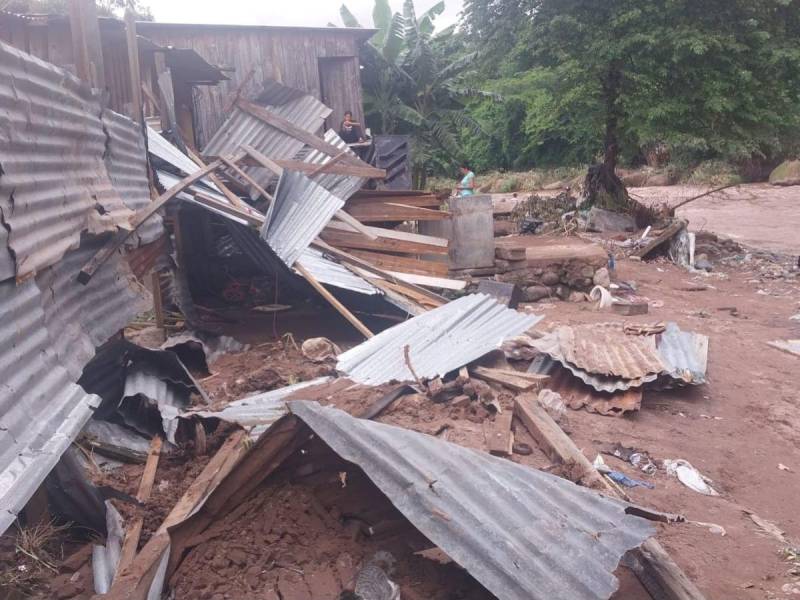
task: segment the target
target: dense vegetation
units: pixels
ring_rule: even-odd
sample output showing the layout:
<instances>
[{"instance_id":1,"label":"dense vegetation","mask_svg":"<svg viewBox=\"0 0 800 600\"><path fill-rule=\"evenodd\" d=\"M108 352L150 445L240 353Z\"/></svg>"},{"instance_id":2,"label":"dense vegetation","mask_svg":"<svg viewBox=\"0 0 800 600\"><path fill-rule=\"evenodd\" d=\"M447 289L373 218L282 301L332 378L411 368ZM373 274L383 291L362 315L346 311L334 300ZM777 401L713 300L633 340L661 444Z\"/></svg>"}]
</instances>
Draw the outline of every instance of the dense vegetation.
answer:
<instances>
[{"instance_id":1,"label":"dense vegetation","mask_svg":"<svg viewBox=\"0 0 800 600\"><path fill-rule=\"evenodd\" d=\"M442 8L438 5L422 19L415 19L412 0L406 0L401 14L392 12L386 0L376 0L375 25L382 30L364 56L364 84L368 100L368 123L375 132L406 132L415 134L421 160L436 172L463 158L472 161L478 169L513 169L598 162L606 165L666 162L687 163L718 159L742 165L767 163L796 152L800 119L800 0L484 0L466 0L461 26L433 34L433 21Z\"/></svg>"}]
</instances>

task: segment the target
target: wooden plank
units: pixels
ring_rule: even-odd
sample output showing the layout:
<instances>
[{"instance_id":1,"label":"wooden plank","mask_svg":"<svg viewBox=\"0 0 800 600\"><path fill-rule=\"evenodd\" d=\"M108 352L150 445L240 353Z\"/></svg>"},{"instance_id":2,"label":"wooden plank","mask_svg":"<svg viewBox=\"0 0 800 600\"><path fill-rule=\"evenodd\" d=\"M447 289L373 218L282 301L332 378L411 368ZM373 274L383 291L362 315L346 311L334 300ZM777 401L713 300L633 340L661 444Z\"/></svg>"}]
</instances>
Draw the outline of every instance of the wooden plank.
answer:
<instances>
[{"instance_id":1,"label":"wooden plank","mask_svg":"<svg viewBox=\"0 0 800 600\"><path fill-rule=\"evenodd\" d=\"M369 230L366 226L343 210L339 209L335 214L336 218L343 222L360 234L370 240L374 240L378 237Z\"/></svg>"},{"instance_id":2,"label":"wooden plank","mask_svg":"<svg viewBox=\"0 0 800 600\"><path fill-rule=\"evenodd\" d=\"M338 247L371 250L394 253L417 254L438 254L447 255L447 247L435 246L412 241L407 241L375 236L371 239L357 233L333 230L326 228L319 236L327 242Z\"/></svg>"},{"instance_id":3,"label":"wooden plank","mask_svg":"<svg viewBox=\"0 0 800 600\"><path fill-rule=\"evenodd\" d=\"M310 245L317 249L329 254L340 261L344 262L379 276L393 283L402 288L413 291L427 298L437 306L445 304L447 300L441 296L414 284L406 283L394 276L388 271L382 269L362 259L347 252L338 249L328 244L321 240L317 239Z\"/></svg>"},{"instance_id":4,"label":"wooden plank","mask_svg":"<svg viewBox=\"0 0 800 600\"><path fill-rule=\"evenodd\" d=\"M157 328L162 330L163 333L165 323L163 301L161 290L161 285L160 276L157 270L151 271L151 282L155 319Z\"/></svg>"},{"instance_id":5,"label":"wooden plank","mask_svg":"<svg viewBox=\"0 0 800 600\"><path fill-rule=\"evenodd\" d=\"M274 197L265 190L259 183L243 170L235 163L228 158L222 157L221 159L225 165L256 190L259 194L270 202L274 202Z\"/></svg>"},{"instance_id":6,"label":"wooden plank","mask_svg":"<svg viewBox=\"0 0 800 600\"><path fill-rule=\"evenodd\" d=\"M427 195L411 196L393 196L395 197L377 196L373 197L365 196L352 197L347 200L347 204L351 206L373 204L378 204L390 202L410 206L429 208L440 208L443 203L432 193Z\"/></svg>"},{"instance_id":7,"label":"wooden plank","mask_svg":"<svg viewBox=\"0 0 800 600\"><path fill-rule=\"evenodd\" d=\"M137 495L137 499L142 503L148 502L153 488L162 446L162 438L156 434L152 439ZM143 515L138 515L127 529L121 551L120 557L115 576L131 565L135 557L144 521Z\"/></svg>"},{"instance_id":8,"label":"wooden plank","mask_svg":"<svg viewBox=\"0 0 800 600\"><path fill-rule=\"evenodd\" d=\"M549 380L549 376L544 376L515 371L511 371L503 369L496 369L479 366L470 370L472 374L486 380L501 384L517 391L524 392L541 389L543 384Z\"/></svg>"},{"instance_id":9,"label":"wooden plank","mask_svg":"<svg viewBox=\"0 0 800 600\"><path fill-rule=\"evenodd\" d=\"M272 112L265 108L240 97L234 105L250 115L315 149L333 157L339 154L341 150L335 146L296 125L290 121ZM340 159L345 163L358 165L364 163L357 156L348 153ZM316 169L316 164L311 166Z\"/></svg>"},{"instance_id":10,"label":"wooden plank","mask_svg":"<svg viewBox=\"0 0 800 600\"><path fill-rule=\"evenodd\" d=\"M427 310L442 305L436 303L427 297L419 293L412 289L405 288L393 282L387 281L383 279L369 278L368 281L388 295L394 294L407 297L416 304Z\"/></svg>"},{"instance_id":11,"label":"wooden plank","mask_svg":"<svg viewBox=\"0 0 800 600\"><path fill-rule=\"evenodd\" d=\"M235 207L225 203L201 191L193 192L193 196L196 201L241 219L253 226L258 227L263 225L265 218L263 214L249 211L241 210Z\"/></svg>"},{"instance_id":12,"label":"wooden plank","mask_svg":"<svg viewBox=\"0 0 800 600\"><path fill-rule=\"evenodd\" d=\"M255 166L260 166L266 168L279 177L283 174L283 167L279 166L271 159L267 157L251 146L247 145L243 145L242 148L255 162ZM239 161L233 161L238 163Z\"/></svg>"},{"instance_id":13,"label":"wooden plank","mask_svg":"<svg viewBox=\"0 0 800 600\"><path fill-rule=\"evenodd\" d=\"M340 164L334 164L326 172L330 174L347 175L365 178L377 179L381 179L385 177L385 170L375 168L364 163L362 165ZM317 169L319 165L304 162L300 160L288 159L270 159L274 164L282 169L287 169L307 174L311 174ZM248 166L265 166L259 161L252 157L243 159L241 164ZM212 160L219 157L206 156L207 160ZM244 148L253 148L249 146L241 146ZM259 153L262 157L265 155ZM274 172L276 170L269 168Z\"/></svg>"},{"instance_id":14,"label":"wooden plank","mask_svg":"<svg viewBox=\"0 0 800 600\"><path fill-rule=\"evenodd\" d=\"M310 273L298 262L293 267L309 284L347 320L360 332L368 339L374 337L374 334L340 302Z\"/></svg>"},{"instance_id":15,"label":"wooden plank","mask_svg":"<svg viewBox=\"0 0 800 600\"><path fill-rule=\"evenodd\" d=\"M84 285L88 283L97 271L115 252L119 250L128 238L150 217L166 203L194 182L204 177L222 165L222 161L215 161L196 172L186 177L164 193L146 207L138 211L131 220L131 228L127 230L119 230L103 248L97 252L93 258L85 264L78 275L78 281Z\"/></svg>"},{"instance_id":16,"label":"wooden plank","mask_svg":"<svg viewBox=\"0 0 800 600\"><path fill-rule=\"evenodd\" d=\"M487 449L491 454L499 456L511 456L512 452L514 437L513 433L511 429L513 417L513 411L506 411L496 415L493 423L487 423L486 432L486 437Z\"/></svg>"},{"instance_id":17,"label":"wooden plank","mask_svg":"<svg viewBox=\"0 0 800 600\"><path fill-rule=\"evenodd\" d=\"M462 290L467 286L467 282L463 280L459 280L407 273L390 271L390 273L405 282L427 287L441 289Z\"/></svg>"},{"instance_id":18,"label":"wooden plank","mask_svg":"<svg viewBox=\"0 0 800 600\"><path fill-rule=\"evenodd\" d=\"M209 173L208 177L211 182L215 184L231 204L246 211L250 209L251 207L230 190L214 173ZM195 153L191 148L190 144L186 143L186 138L182 136L186 147L188 156L199 166L203 168L207 166L200 156ZM220 160L227 165L226 160L230 162L230 159L221 158Z\"/></svg>"},{"instance_id":19,"label":"wooden plank","mask_svg":"<svg viewBox=\"0 0 800 600\"><path fill-rule=\"evenodd\" d=\"M679 220L668 227L654 239L643 247L636 251L631 255L640 258L644 258L659 246L674 237L679 231L687 226L688 222L684 220Z\"/></svg>"},{"instance_id":20,"label":"wooden plank","mask_svg":"<svg viewBox=\"0 0 800 600\"><path fill-rule=\"evenodd\" d=\"M240 429L230 435L219 450L189 487L172 509L159 528L126 569L118 569L117 575L105 599L110 600L145 600L148 596L148 592L162 558L169 549L171 541L168 529L185 520L195 509L198 503L210 493L233 470L250 447L244 443L247 434Z\"/></svg>"},{"instance_id":21,"label":"wooden plank","mask_svg":"<svg viewBox=\"0 0 800 600\"><path fill-rule=\"evenodd\" d=\"M309 177L312 178L319 174L328 173L330 169L342 160L346 156L349 154L349 150L345 149L335 156L328 161L322 164L309 174Z\"/></svg>"},{"instance_id":22,"label":"wooden plank","mask_svg":"<svg viewBox=\"0 0 800 600\"><path fill-rule=\"evenodd\" d=\"M143 119L142 94L141 89L142 82L139 57L138 41L136 27L136 16L133 10L127 8L124 14L126 35L131 93L131 115L133 119L137 124L141 124Z\"/></svg>"},{"instance_id":23,"label":"wooden plank","mask_svg":"<svg viewBox=\"0 0 800 600\"><path fill-rule=\"evenodd\" d=\"M545 453L555 462L576 464L581 467L582 474L575 478L594 487L600 487L608 493L619 496L618 491L605 480L561 428L538 403L537 397L530 395L520 395L515 402L515 412ZM664 598L668 600L705 600L704 596L674 561L656 539L650 538L643 543L640 550L631 551L628 556L632 558L634 572L654 598Z\"/></svg>"},{"instance_id":24,"label":"wooden plank","mask_svg":"<svg viewBox=\"0 0 800 600\"><path fill-rule=\"evenodd\" d=\"M381 203L376 204L345 206L345 210L360 221L365 222L406 221L432 221L445 220L449 218L450 214L444 211L416 207L393 203Z\"/></svg>"},{"instance_id":25,"label":"wooden plank","mask_svg":"<svg viewBox=\"0 0 800 600\"><path fill-rule=\"evenodd\" d=\"M414 242L426 245L447 249L450 241L446 238L431 236L392 229L363 225L363 227L376 237ZM334 229L353 233L354 229L350 227L346 223L330 222L327 227L329 229Z\"/></svg>"},{"instance_id":26,"label":"wooden plank","mask_svg":"<svg viewBox=\"0 0 800 600\"><path fill-rule=\"evenodd\" d=\"M366 419L374 419L382 413L392 404L404 395L414 393L414 390L411 386L403 384L390 391L359 415L359 418Z\"/></svg>"},{"instance_id":27,"label":"wooden plank","mask_svg":"<svg viewBox=\"0 0 800 600\"><path fill-rule=\"evenodd\" d=\"M359 250L352 250L351 254L389 271L398 271L408 273L432 276L446 276L448 273L448 265L444 262L439 262L423 260Z\"/></svg>"}]
</instances>

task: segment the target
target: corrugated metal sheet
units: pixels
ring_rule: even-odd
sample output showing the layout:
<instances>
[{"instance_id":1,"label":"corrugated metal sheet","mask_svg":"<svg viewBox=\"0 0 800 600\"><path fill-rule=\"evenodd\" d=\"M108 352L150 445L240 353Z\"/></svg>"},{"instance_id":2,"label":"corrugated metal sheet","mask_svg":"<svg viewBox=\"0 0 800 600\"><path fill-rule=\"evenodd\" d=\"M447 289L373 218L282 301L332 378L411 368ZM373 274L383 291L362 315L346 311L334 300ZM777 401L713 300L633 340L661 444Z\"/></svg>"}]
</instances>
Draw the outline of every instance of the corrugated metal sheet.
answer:
<instances>
[{"instance_id":1,"label":"corrugated metal sheet","mask_svg":"<svg viewBox=\"0 0 800 600\"><path fill-rule=\"evenodd\" d=\"M229 116L203 150L206 156L231 156L243 145L249 145L271 159L290 159L303 149L303 142L234 106ZM281 84L273 80L265 80L262 93L253 101L309 133L316 134L322 126L324 121L331 113L331 109L312 96L301 91ZM270 172L262 168L248 168L243 169L263 187L267 187L273 176Z\"/></svg>"},{"instance_id":2,"label":"corrugated metal sheet","mask_svg":"<svg viewBox=\"0 0 800 600\"><path fill-rule=\"evenodd\" d=\"M314 276L321 283L367 295L383 295L380 290L342 265L325 257L323 253L311 248L306 248L298 260L300 264Z\"/></svg>"},{"instance_id":3,"label":"corrugated metal sheet","mask_svg":"<svg viewBox=\"0 0 800 600\"><path fill-rule=\"evenodd\" d=\"M499 347L505 339L522 334L540 321L543 317L520 313L502 306L492 297L482 294L473 294L456 300L390 328L339 356L336 368L360 384L380 385L395 380L399 382L413 381L414 377L407 365L404 356L404 347L408 345L411 365L418 376L425 379L440 376L459 368Z\"/></svg>"},{"instance_id":4,"label":"corrugated metal sheet","mask_svg":"<svg viewBox=\"0 0 800 600\"><path fill-rule=\"evenodd\" d=\"M148 152L174 167L186 175L194 173L201 168L179 149L168 141L160 134L148 125L147 130L147 136ZM205 182L211 187L217 188L209 182Z\"/></svg>"},{"instance_id":5,"label":"corrugated metal sheet","mask_svg":"<svg viewBox=\"0 0 800 600\"><path fill-rule=\"evenodd\" d=\"M336 212L344 206L344 200L334 195L302 174L285 170L280 179L275 195L275 199L270 205L260 237L265 240L283 262L291 267L332 218Z\"/></svg>"},{"instance_id":6,"label":"corrugated metal sheet","mask_svg":"<svg viewBox=\"0 0 800 600\"><path fill-rule=\"evenodd\" d=\"M186 418L196 416L207 418L216 418L224 421L238 424L246 428L251 428L251 437L258 437L270 425L286 414L287 410L285 399L296 391L326 383L332 379L331 377L322 377L308 381L303 382L268 392L247 397L229 404L220 410L214 411L206 410L186 411L180 416Z\"/></svg>"},{"instance_id":7,"label":"corrugated metal sheet","mask_svg":"<svg viewBox=\"0 0 800 600\"><path fill-rule=\"evenodd\" d=\"M668 322L664 332L658 336L657 345L658 352L666 366L666 371L672 379L679 383L695 385L700 385L706 382L709 337L696 333L682 331L675 322Z\"/></svg>"},{"instance_id":8,"label":"corrugated metal sheet","mask_svg":"<svg viewBox=\"0 0 800 600\"><path fill-rule=\"evenodd\" d=\"M151 202L147 170L147 159L144 138L139 127L131 119L107 109L102 115L102 120L108 139L105 161L108 174L112 184L126 206L133 211L137 211L146 206ZM155 214L135 231L141 244L148 244L160 238L164 233L161 215Z\"/></svg>"},{"instance_id":9,"label":"corrugated metal sheet","mask_svg":"<svg viewBox=\"0 0 800 600\"><path fill-rule=\"evenodd\" d=\"M1 248L0 271L7 273L9 261L14 264L17 277L29 275L57 262L69 249L77 247L81 232L92 226L95 230L114 229L116 224L124 225L132 214L112 187L103 159L107 139L102 127L100 105L88 88L67 72L0 42L0 163L2 170L0 181L0 207L3 223L9 230L8 245Z\"/></svg>"},{"instance_id":10,"label":"corrugated metal sheet","mask_svg":"<svg viewBox=\"0 0 800 600\"><path fill-rule=\"evenodd\" d=\"M402 428L354 418L341 411L309 402L290 402L290 410L341 457L359 466L414 526L497 597L506 600L601 600L610 597L619 585L613 574L625 552L638 546L655 532L646 520L625 514L625 504L556 476Z\"/></svg>"},{"instance_id":11,"label":"corrugated metal sheet","mask_svg":"<svg viewBox=\"0 0 800 600\"><path fill-rule=\"evenodd\" d=\"M168 441L175 444L175 436L178 426L178 417L183 409L189 405L189 392L187 388L168 382L137 367L128 370L126 378L123 399L133 399L139 397L146 399L150 405L158 410L161 416L162 427ZM146 425L140 421L137 409L130 403L123 403L119 410L128 425L149 434Z\"/></svg>"},{"instance_id":12,"label":"corrugated metal sheet","mask_svg":"<svg viewBox=\"0 0 800 600\"><path fill-rule=\"evenodd\" d=\"M347 201L356 191L362 188L367 179L362 177L336 174L323 174L315 175L313 180L335 195ZM317 165L323 165L333 158L323 152L305 147L302 160L307 163ZM325 141L337 147L340 151L348 150L348 145L338 134L335 130L329 128L324 137ZM350 149L349 155L356 156Z\"/></svg>"},{"instance_id":13,"label":"corrugated metal sheet","mask_svg":"<svg viewBox=\"0 0 800 600\"><path fill-rule=\"evenodd\" d=\"M128 324L140 313L152 306L151 294L134 278L126 261L116 254L101 267L86 286L77 282L77 276L80 270L96 253L102 247L102 243L86 241L80 249L70 252L60 262L37 277L37 283L43 292L42 296L46 326L52 338L52 349L61 364L67 368L73 381L81 376L83 368L94 356L96 347L100 346Z\"/></svg>"}]
</instances>

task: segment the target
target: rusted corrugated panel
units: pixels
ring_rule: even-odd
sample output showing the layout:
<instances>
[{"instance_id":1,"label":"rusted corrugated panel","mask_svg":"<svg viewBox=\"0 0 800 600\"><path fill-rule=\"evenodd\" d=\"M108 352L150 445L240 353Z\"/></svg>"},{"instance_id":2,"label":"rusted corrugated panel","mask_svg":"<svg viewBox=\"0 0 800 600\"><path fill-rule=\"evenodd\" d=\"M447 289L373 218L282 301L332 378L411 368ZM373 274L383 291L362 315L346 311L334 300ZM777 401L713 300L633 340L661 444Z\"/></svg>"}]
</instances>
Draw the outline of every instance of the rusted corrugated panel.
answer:
<instances>
[{"instance_id":1,"label":"rusted corrugated panel","mask_svg":"<svg viewBox=\"0 0 800 600\"><path fill-rule=\"evenodd\" d=\"M251 115L238 107L233 107L229 116L203 150L206 156L230 156L239 150L242 145L249 145L271 159L291 159L304 147L303 142ZM254 102L309 133L316 134L322 126L325 118L330 114L331 110L314 97L303 92L268 79L264 84L263 89ZM243 168L261 185L267 188L274 174L262 168Z\"/></svg>"},{"instance_id":2,"label":"rusted corrugated panel","mask_svg":"<svg viewBox=\"0 0 800 600\"><path fill-rule=\"evenodd\" d=\"M0 364L0 441L0 534L7 529L91 415L93 410L100 398L87 394L71 380L69 372L60 365L52 348L53 341L46 327L41 292L35 280L31 279L17 287L13 280L0 283Z\"/></svg>"},{"instance_id":3,"label":"rusted corrugated panel","mask_svg":"<svg viewBox=\"0 0 800 600\"><path fill-rule=\"evenodd\" d=\"M266 241L284 263L289 266L293 265L332 218L336 212L344 206L344 200L334 195L302 174L285 170L282 175L273 201L270 205L260 237Z\"/></svg>"},{"instance_id":4,"label":"rusted corrugated panel","mask_svg":"<svg viewBox=\"0 0 800 600\"><path fill-rule=\"evenodd\" d=\"M346 201L357 191L362 188L367 179L361 177L336 174L318 174L312 179L335 195ZM306 147L302 159L306 163L317 165L323 165L333 158L323 152ZM342 151L347 150L350 155L357 156L348 147L347 143L341 139L335 130L329 128L324 137L325 141Z\"/></svg>"},{"instance_id":5,"label":"rusted corrugated panel","mask_svg":"<svg viewBox=\"0 0 800 600\"><path fill-rule=\"evenodd\" d=\"M393 381L403 382L415 380L404 356L404 347L409 346L409 361L417 376L424 379L440 376L459 368L501 346L504 340L522 334L540 321L543 317L518 312L505 307L486 294L474 294L463 297L390 328L339 356L337 369L358 383L370 385L379 385Z\"/></svg>"},{"instance_id":6,"label":"rusted corrugated panel","mask_svg":"<svg viewBox=\"0 0 800 600\"><path fill-rule=\"evenodd\" d=\"M125 206L135 212L147 206L151 201L147 170L147 156L144 138L139 127L131 119L107 109L102 115L102 122L108 136L107 151L105 158L105 163L110 180ZM135 231L141 244L147 244L156 240L164 234L164 230L161 215L155 214Z\"/></svg>"},{"instance_id":7,"label":"rusted corrugated panel","mask_svg":"<svg viewBox=\"0 0 800 600\"><path fill-rule=\"evenodd\" d=\"M410 430L352 417L342 411L310 402L290 402L289 409L342 458L357 465L419 531L497 597L506 600L607 600L619 586L614 574L624 553L638 546L654 533L653 527L644 519L626 514L626 505L559 477Z\"/></svg>"},{"instance_id":8,"label":"rusted corrugated panel","mask_svg":"<svg viewBox=\"0 0 800 600\"><path fill-rule=\"evenodd\" d=\"M9 230L8 246L0 249L5 256L0 263L7 263L9 256L14 264L17 277L22 278L55 263L71 248L78 247L81 232L91 227L95 231L115 229L117 225L125 225L132 213L122 202L112 187L103 162L106 140L100 117L100 103L91 96L90 90L67 72L4 44L0 44L0 188L0 207L3 225Z\"/></svg>"}]
</instances>

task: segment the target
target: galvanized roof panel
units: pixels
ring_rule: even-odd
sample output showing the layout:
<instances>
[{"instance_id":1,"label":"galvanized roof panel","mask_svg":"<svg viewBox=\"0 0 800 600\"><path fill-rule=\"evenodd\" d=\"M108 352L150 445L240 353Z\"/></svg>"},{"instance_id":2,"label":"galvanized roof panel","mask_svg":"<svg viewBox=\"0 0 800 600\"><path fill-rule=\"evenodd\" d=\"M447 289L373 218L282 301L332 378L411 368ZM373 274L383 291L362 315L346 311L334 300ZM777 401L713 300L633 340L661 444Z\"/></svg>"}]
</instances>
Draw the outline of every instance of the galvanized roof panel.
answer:
<instances>
[{"instance_id":1,"label":"galvanized roof panel","mask_svg":"<svg viewBox=\"0 0 800 600\"><path fill-rule=\"evenodd\" d=\"M99 101L92 96L90 89L66 71L0 42L0 163L2 170L0 181L0 208L3 224L9 230L8 245L0 249L5 256L0 262L7 265L9 258L13 261L17 277L29 275L57 262L69 249L78 247L81 232L91 227L95 231L115 229L117 225L125 226L133 213L125 207L110 182L103 159L106 143Z\"/></svg>"},{"instance_id":2,"label":"galvanized roof panel","mask_svg":"<svg viewBox=\"0 0 800 600\"><path fill-rule=\"evenodd\" d=\"M237 106L233 106L229 117L216 132L203 150L205 156L229 156L236 152L243 145L249 145L271 159L291 159L304 147L303 142L251 115ZM325 118L333 111L311 95L272 80L267 80L255 103L266 108L276 115L285 119L309 133L316 134L322 126ZM267 187L274 175L263 168L244 167L245 171L263 187Z\"/></svg>"},{"instance_id":3,"label":"galvanized roof panel","mask_svg":"<svg viewBox=\"0 0 800 600\"><path fill-rule=\"evenodd\" d=\"M261 238L266 241L284 263L291 267L332 218L336 212L344 206L344 200L334 195L301 173L285 170L282 175L261 232Z\"/></svg>"},{"instance_id":4,"label":"galvanized roof panel","mask_svg":"<svg viewBox=\"0 0 800 600\"><path fill-rule=\"evenodd\" d=\"M657 337L657 350L666 366L666 370L670 377L680 383L695 385L700 385L706 383L709 338L701 334L682 331L675 322L668 322L664 332Z\"/></svg>"},{"instance_id":5,"label":"galvanized roof panel","mask_svg":"<svg viewBox=\"0 0 800 600\"><path fill-rule=\"evenodd\" d=\"M522 334L541 320L541 316L525 314L504 307L493 298L482 293L463 297L390 328L339 356L337 368L359 384L380 385L394 380L402 382L415 380L404 358L404 347L409 346L410 363L418 376L425 379L440 376L459 368L499 347L505 339Z\"/></svg>"},{"instance_id":6,"label":"galvanized roof panel","mask_svg":"<svg viewBox=\"0 0 800 600\"><path fill-rule=\"evenodd\" d=\"M327 258L320 252L312 248L306 248L298 259L298 263L311 273L321 283L366 295L383 295L380 290L342 265Z\"/></svg>"},{"instance_id":7,"label":"galvanized roof panel","mask_svg":"<svg viewBox=\"0 0 800 600\"><path fill-rule=\"evenodd\" d=\"M367 179L362 177L347 175L322 173L314 177L314 181L335 195L347 201L356 191L362 188ZM321 166L331 160L330 156L320 151L306 147L302 160L307 163ZM357 156L350 148L334 129L330 129L325 133L324 140L328 143L336 147L341 151L347 150L350 155Z\"/></svg>"},{"instance_id":8,"label":"galvanized roof panel","mask_svg":"<svg viewBox=\"0 0 800 600\"><path fill-rule=\"evenodd\" d=\"M126 206L133 211L137 211L147 206L151 201L147 169L147 153L145 147L145 141L140 128L130 118L108 110L102 112L102 123L108 137L105 161L108 174L112 184ZM164 234L163 223L160 215L154 214L135 231L141 244L152 243Z\"/></svg>"},{"instance_id":9,"label":"galvanized roof panel","mask_svg":"<svg viewBox=\"0 0 800 600\"><path fill-rule=\"evenodd\" d=\"M150 405L157 409L161 416L162 427L168 441L175 444L175 436L178 426L178 417L181 411L189 405L189 392L187 388L164 380L134 365L127 373L123 396L123 400L141 397L147 400ZM151 433L143 423L138 411L132 404L123 402L119 410L128 425L146 433Z\"/></svg>"},{"instance_id":10,"label":"galvanized roof panel","mask_svg":"<svg viewBox=\"0 0 800 600\"><path fill-rule=\"evenodd\" d=\"M497 597L506 600L604 600L613 594L619 585L613 574L622 556L654 533L653 527L644 519L626 514L625 504L550 474L416 432L350 416L341 411L311 402L290 402L290 410L341 457L359 466L414 526Z\"/></svg>"}]
</instances>

